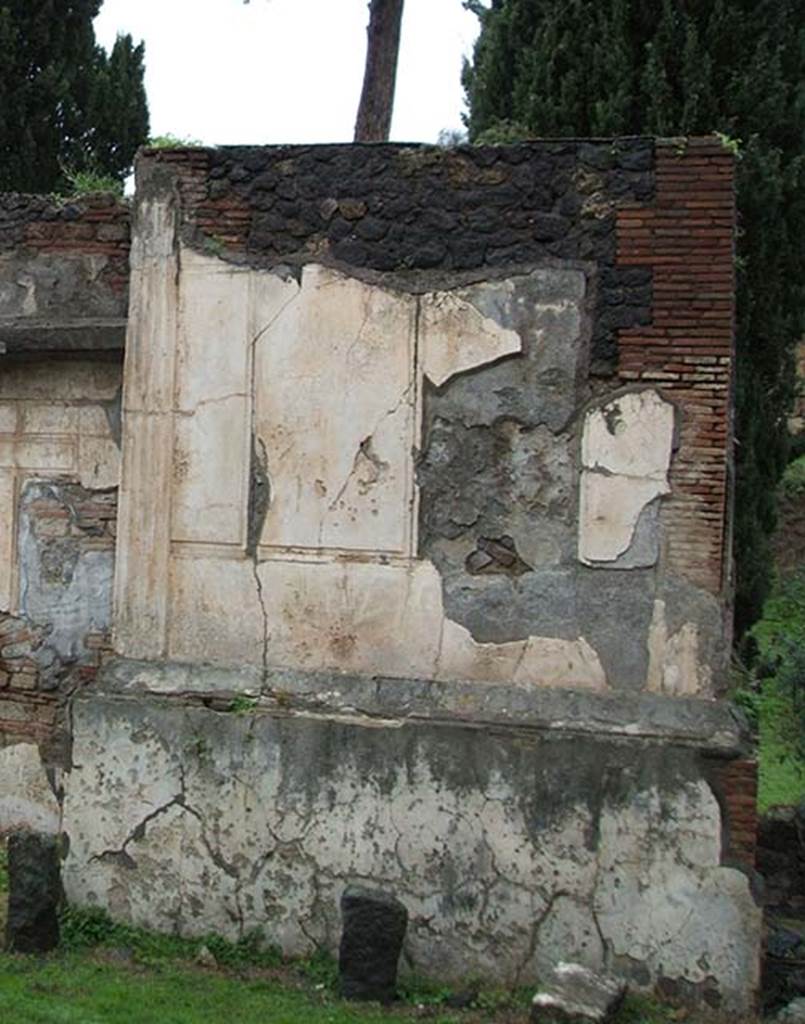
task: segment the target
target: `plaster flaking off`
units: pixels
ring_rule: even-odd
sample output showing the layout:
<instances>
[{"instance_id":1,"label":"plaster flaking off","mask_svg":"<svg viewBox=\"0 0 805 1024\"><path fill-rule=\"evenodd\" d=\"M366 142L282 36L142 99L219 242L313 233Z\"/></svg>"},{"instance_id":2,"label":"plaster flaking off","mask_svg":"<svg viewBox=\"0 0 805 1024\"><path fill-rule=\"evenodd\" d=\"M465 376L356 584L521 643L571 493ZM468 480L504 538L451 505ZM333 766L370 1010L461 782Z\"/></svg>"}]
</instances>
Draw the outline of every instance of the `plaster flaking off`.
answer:
<instances>
[{"instance_id":1,"label":"plaster flaking off","mask_svg":"<svg viewBox=\"0 0 805 1024\"><path fill-rule=\"evenodd\" d=\"M145 331L139 345L163 351L173 330L176 355L173 382L161 381L160 394L173 399L148 414L174 436L170 476L162 480L152 458L133 454L142 440L131 427L124 500L158 508L169 490L172 522L167 567L151 574L162 590L149 600L149 607L170 606L163 649L170 658L225 664L256 664L443 679L514 680L524 685L560 685L603 690L607 681L596 652L586 640L531 636L505 644L480 644L444 614L441 576L429 561L417 557L418 490L414 458L422 443L422 393L426 379L439 388L455 375L522 352L521 335L482 309L483 285L419 295L381 287L316 264L305 265L299 277L229 265L209 255L183 249L177 296L159 295L164 307L158 338ZM119 613L118 650L128 656L148 656L158 644L153 628L132 607ZM158 548L142 549L141 531L126 532L123 516L118 594L124 606L133 592L123 579L130 564L142 579ZM250 460L255 449L263 456L269 501L259 524L248 521ZM146 358L127 367L126 389L136 405L154 365ZM247 555L247 536L257 536L253 559Z\"/></svg>"},{"instance_id":2,"label":"plaster flaking off","mask_svg":"<svg viewBox=\"0 0 805 1024\"><path fill-rule=\"evenodd\" d=\"M578 556L584 564L611 563L627 552L632 542L641 513L657 498L670 492L668 473L673 445L674 409L655 390L626 393L591 411L585 417L582 440Z\"/></svg>"},{"instance_id":3,"label":"plaster flaking off","mask_svg":"<svg viewBox=\"0 0 805 1024\"><path fill-rule=\"evenodd\" d=\"M649 659L647 691L672 696L708 696L712 689L712 671L700 655L699 628L695 623L686 622L676 632L669 634L666 619L666 601L655 599L648 639Z\"/></svg>"}]
</instances>

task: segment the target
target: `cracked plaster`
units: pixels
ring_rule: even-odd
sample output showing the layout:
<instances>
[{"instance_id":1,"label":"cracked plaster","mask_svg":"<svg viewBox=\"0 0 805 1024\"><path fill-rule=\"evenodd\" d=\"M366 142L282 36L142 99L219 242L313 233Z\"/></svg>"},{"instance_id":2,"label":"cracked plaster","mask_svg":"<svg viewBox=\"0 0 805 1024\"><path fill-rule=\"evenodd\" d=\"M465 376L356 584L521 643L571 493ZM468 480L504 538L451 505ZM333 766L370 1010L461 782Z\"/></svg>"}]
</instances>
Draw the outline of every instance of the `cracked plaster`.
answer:
<instances>
[{"instance_id":1,"label":"cracked plaster","mask_svg":"<svg viewBox=\"0 0 805 1024\"><path fill-rule=\"evenodd\" d=\"M652 389L624 393L588 413L585 418L582 438L579 516L579 560L586 564L614 563L630 549L642 514L658 498L670 492L668 477L674 435L674 408ZM656 509L650 522L643 519L642 556L618 562L623 568L655 564L658 554ZM647 530L653 536L647 545L645 534Z\"/></svg>"},{"instance_id":2,"label":"cracked plaster","mask_svg":"<svg viewBox=\"0 0 805 1024\"><path fill-rule=\"evenodd\" d=\"M345 885L370 881L393 890L411 914L404 955L405 967L449 980L473 972L503 983L529 983L557 959L575 958L597 968L622 955L646 964L647 978L674 977L697 983L705 977L717 977L724 1010L746 1010L755 978L759 915L744 875L721 866L721 816L688 751L572 737L490 735L454 723L374 722L214 712L142 696L135 702L94 692L75 701L74 766L68 779L64 819L70 847L63 876L68 897L81 905L103 905L123 920L193 936L215 931L235 940L253 928L294 955L338 946L338 902Z\"/></svg>"},{"instance_id":3,"label":"cracked plaster","mask_svg":"<svg viewBox=\"0 0 805 1024\"><path fill-rule=\"evenodd\" d=\"M189 249L181 249L179 289L141 312L154 325L137 336L143 351L127 366L127 469L121 501L118 650L133 657L159 651L173 658L235 664L281 665L451 679L514 678L525 686L555 685L602 689L608 685L598 656L584 636L526 635L494 650L445 617L441 578L429 561L416 558L417 489L413 453L420 444L422 380L439 385L481 363L495 363L522 350L521 332L500 325L498 305L514 301L509 282L417 295L378 287L317 265L305 265L299 277L235 267ZM143 214L152 223L139 244L146 251L152 231L154 254L140 272L152 276L156 260L177 260L163 239L170 215L148 207ZM143 446L155 443L140 421L144 413L161 423L152 430L173 438L170 474L157 473ZM175 333L175 365L149 392L146 382L156 372L152 360L139 361L150 343L163 347ZM154 545L142 531L143 508L170 508L170 524ZM255 452L268 500L254 508ZM567 314L568 299L557 302L548 288L543 315ZM145 590L156 587L144 616L137 619L134 606ZM154 611L165 618L164 632L154 635ZM139 576L135 590L127 582L129 565ZM555 270L548 275L554 286L561 275Z\"/></svg>"}]
</instances>

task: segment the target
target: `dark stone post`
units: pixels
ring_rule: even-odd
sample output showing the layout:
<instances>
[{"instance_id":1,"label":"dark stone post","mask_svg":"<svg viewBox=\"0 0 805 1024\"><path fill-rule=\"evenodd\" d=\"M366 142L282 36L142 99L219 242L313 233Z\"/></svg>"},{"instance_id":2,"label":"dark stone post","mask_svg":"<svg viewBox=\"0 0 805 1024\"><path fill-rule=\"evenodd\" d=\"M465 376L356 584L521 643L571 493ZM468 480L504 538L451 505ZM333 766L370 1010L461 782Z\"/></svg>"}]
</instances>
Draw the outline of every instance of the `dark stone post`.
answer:
<instances>
[{"instance_id":1,"label":"dark stone post","mask_svg":"<svg viewBox=\"0 0 805 1024\"><path fill-rule=\"evenodd\" d=\"M349 999L377 1001L383 1003L390 1003L396 996L397 965L407 926L408 914L405 906L390 894L351 886L345 890L341 902L343 929L340 947L339 968L342 995Z\"/></svg>"},{"instance_id":2,"label":"dark stone post","mask_svg":"<svg viewBox=\"0 0 805 1024\"><path fill-rule=\"evenodd\" d=\"M11 835L8 841L8 866L9 888L6 941L9 951L24 953L46 952L56 947L59 941L58 910L61 894L59 843L57 837L31 832L18 832Z\"/></svg>"}]
</instances>

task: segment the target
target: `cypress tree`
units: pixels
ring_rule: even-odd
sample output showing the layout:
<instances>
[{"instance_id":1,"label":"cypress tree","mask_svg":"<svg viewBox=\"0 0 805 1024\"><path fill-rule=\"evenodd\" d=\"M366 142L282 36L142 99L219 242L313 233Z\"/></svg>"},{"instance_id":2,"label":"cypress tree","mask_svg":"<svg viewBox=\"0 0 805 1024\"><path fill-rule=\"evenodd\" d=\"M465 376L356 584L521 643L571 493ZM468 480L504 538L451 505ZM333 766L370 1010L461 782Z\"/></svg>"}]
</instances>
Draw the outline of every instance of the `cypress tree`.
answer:
<instances>
[{"instance_id":1,"label":"cypress tree","mask_svg":"<svg viewBox=\"0 0 805 1024\"><path fill-rule=\"evenodd\" d=\"M148 115L143 80L143 46L134 46L130 36L119 37L110 55L96 43L92 23L103 0L0 0L0 189L33 192L61 191L68 187L68 174L73 171L92 171L123 180L128 173L137 147L148 139Z\"/></svg>"},{"instance_id":2,"label":"cypress tree","mask_svg":"<svg viewBox=\"0 0 805 1024\"><path fill-rule=\"evenodd\" d=\"M724 134L740 143L737 177L739 219L737 319L735 548L737 573L736 625L740 631L758 616L770 580L769 535L775 525L775 491L787 458L786 414L793 394L793 347L802 332L805 300L805 0L604 0L493 0L490 7L474 1L465 4L478 14L482 27L471 62L464 67L464 82L469 108L467 124L471 141L493 141L536 136Z\"/></svg>"}]
</instances>

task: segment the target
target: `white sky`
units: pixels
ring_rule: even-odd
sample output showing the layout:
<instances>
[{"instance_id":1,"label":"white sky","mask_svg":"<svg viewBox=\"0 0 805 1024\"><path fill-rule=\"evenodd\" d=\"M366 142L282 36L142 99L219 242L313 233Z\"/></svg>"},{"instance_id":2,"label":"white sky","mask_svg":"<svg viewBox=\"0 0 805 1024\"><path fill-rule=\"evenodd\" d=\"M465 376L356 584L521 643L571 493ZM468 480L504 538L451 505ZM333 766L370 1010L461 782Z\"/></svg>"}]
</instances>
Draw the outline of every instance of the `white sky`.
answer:
<instances>
[{"instance_id":1,"label":"white sky","mask_svg":"<svg viewBox=\"0 0 805 1024\"><path fill-rule=\"evenodd\" d=\"M368 0L253 0L246 6L239 0L106 0L95 23L96 40L109 49L118 33L130 32L136 41L145 40L146 84L150 110L152 136L170 134L211 144L272 144L351 140L362 81L368 16ZM477 19L462 8L460 0L405 0L401 47L391 139L398 141L435 141L441 129L460 128L463 97L460 81L462 54L469 53L477 31Z\"/></svg>"}]
</instances>

